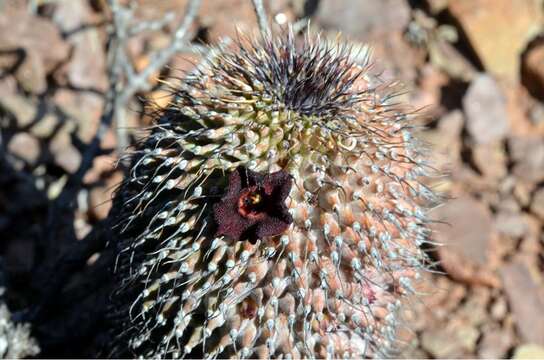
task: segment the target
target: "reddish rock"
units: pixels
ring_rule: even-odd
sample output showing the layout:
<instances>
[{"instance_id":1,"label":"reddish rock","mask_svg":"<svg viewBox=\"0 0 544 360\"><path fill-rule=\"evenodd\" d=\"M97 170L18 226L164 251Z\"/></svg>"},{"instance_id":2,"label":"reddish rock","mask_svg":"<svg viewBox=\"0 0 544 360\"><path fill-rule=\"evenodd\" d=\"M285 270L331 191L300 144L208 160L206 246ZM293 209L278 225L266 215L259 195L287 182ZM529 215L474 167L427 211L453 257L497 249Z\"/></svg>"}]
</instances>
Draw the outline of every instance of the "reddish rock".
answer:
<instances>
[{"instance_id":1,"label":"reddish rock","mask_svg":"<svg viewBox=\"0 0 544 360\"><path fill-rule=\"evenodd\" d=\"M472 150L474 163L484 176L493 179L499 179L503 177L507 174L507 169L506 164L507 160L503 145L499 142L493 142L482 144L479 143L475 144Z\"/></svg>"},{"instance_id":2,"label":"reddish rock","mask_svg":"<svg viewBox=\"0 0 544 360\"><path fill-rule=\"evenodd\" d=\"M432 150L431 154L433 166L442 170L448 170L455 167L459 164L461 157L461 145L460 136L462 129L464 120L462 112L457 110L444 115L440 120L437 128L426 132L422 134L425 140L432 146Z\"/></svg>"},{"instance_id":3,"label":"reddish rock","mask_svg":"<svg viewBox=\"0 0 544 360\"><path fill-rule=\"evenodd\" d=\"M513 359L544 359L544 347L539 345L531 344L523 344L515 349Z\"/></svg>"},{"instance_id":4,"label":"reddish rock","mask_svg":"<svg viewBox=\"0 0 544 360\"><path fill-rule=\"evenodd\" d=\"M431 118L435 115L441 115L442 110L439 106L441 99L442 88L448 84L449 79L447 75L439 70L434 66L430 64L425 64L421 70L420 76L418 80L420 85L412 92L410 103L416 108L423 108L431 105Z\"/></svg>"},{"instance_id":5,"label":"reddish rock","mask_svg":"<svg viewBox=\"0 0 544 360\"><path fill-rule=\"evenodd\" d=\"M328 30L337 31L346 34L348 38L372 44L373 58L378 59L375 63L375 69L383 74L382 78L388 80L401 80L405 83L410 84L414 82L417 76L415 68L422 65L424 54L419 54L417 50L408 44L405 35L405 30L410 20L410 7L407 0L343 0L339 1L320 1L315 22ZM330 40L335 41L334 36Z\"/></svg>"},{"instance_id":6,"label":"reddish rock","mask_svg":"<svg viewBox=\"0 0 544 360\"><path fill-rule=\"evenodd\" d=\"M494 324L485 327L482 331L483 336L478 347L478 357L486 359L499 359L508 357L508 351L515 345L515 336L511 329L507 327L502 329L498 324Z\"/></svg>"},{"instance_id":7,"label":"reddish rock","mask_svg":"<svg viewBox=\"0 0 544 360\"><path fill-rule=\"evenodd\" d=\"M524 254L534 263L540 254L542 254L542 243L538 240L542 235L542 222L535 217L529 214L524 213L524 220L527 225L527 233L523 239L519 247L519 253Z\"/></svg>"},{"instance_id":8,"label":"reddish rock","mask_svg":"<svg viewBox=\"0 0 544 360\"><path fill-rule=\"evenodd\" d=\"M478 330L474 327L457 319L450 318L448 322L436 328L429 328L424 331L421 336L421 343L423 348L436 358L456 358L469 356L474 353L477 341L480 335Z\"/></svg>"},{"instance_id":9,"label":"reddish rock","mask_svg":"<svg viewBox=\"0 0 544 360\"><path fill-rule=\"evenodd\" d=\"M438 211L434 215L435 218L439 218L449 224L446 228L451 229L448 231L442 231L446 229L441 228L437 234L449 251L459 252L464 257L474 263L482 266L486 264L487 260L487 248L491 237L492 227L492 221L490 212L484 205L470 197L462 197L464 198L455 199L446 204Z\"/></svg>"},{"instance_id":10,"label":"reddish rock","mask_svg":"<svg viewBox=\"0 0 544 360\"><path fill-rule=\"evenodd\" d=\"M483 284L491 286L498 286L498 281L492 271L494 266L489 257L489 250L492 242L496 236L494 232L491 214L488 208L471 197L465 196L451 201L432 214L434 218L444 221L444 225L436 226L436 240L444 245L438 248L438 253L444 268L453 279L473 284Z\"/></svg>"},{"instance_id":11,"label":"reddish rock","mask_svg":"<svg viewBox=\"0 0 544 360\"><path fill-rule=\"evenodd\" d=\"M466 323L476 327L481 325L488 320L487 308L490 301L490 292L489 288L481 286L474 286L469 293L466 300L455 313L455 317L462 319Z\"/></svg>"},{"instance_id":12,"label":"reddish rock","mask_svg":"<svg viewBox=\"0 0 544 360\"><path fill-rule=\"evenodd\" d=\"M117 171L106 178L102 186L97 186L92 188L89 194L89 214L92 219L100 220L106 218L112 205L111 201L113 193L124 177L121 172Z\"/></svg>"},{"instance_id":13,"label":"reddish rock","mask_svg":"<svg viewBox=\"0 0 544 360\"><path fill-rule=\"evenodd\" d=\"M544 139L540 136L514 136L509 139L508 144L509 150L514 164L513 173L519 178L530 183L536 183L544 181Z\"/></svg>"},{"instance_id":14,"label":"reddish rock","mask_svg":"<svg viewBox=\"0 0 544 360\"><path fill-rule=\"evenodd\" d=\"M403 0L370 0L362 2L358 0L341 0L339 1L326 1L320 2L316 21L324 27L341 31L351 36L356 37L362 40L368 39L373 35L404 30L410 19L410 8L407 1Z\"/></svg>"},{"instance_id":15,"label":"reddish rock","mask_svg":"<svg viewBox=\"0 0 544 360\"><path fill-rule=\"evenodd\" d=\"M422 282L420 287L418 287L418 291L429 296L424 296L420 299L422 303L422 307L418 309L421 312L425 311L434 317L442 320L448 317L451 312L453 312L466 297L467 293L466 287L461 284L450 279L444 276L435 276L437 277L428 276ZM421 326L421 329L430 325L424 322Z\"/></svg>"},{"instance_id":16,"label":"reddish rock","mask_svg":"<svg viewBox=\"0 0 544 360\"><path fill-rule=\"evenodd\" d=\"M528 91L519 84L511 84L503 81L502 89L507 99L507 103L506 110L510 126L508 135L509 137L516 136L534 136L539 133L537 128L530 119L530 112L532 105ZM540 132L541 135L544 135L544 132Z\"/></svg>"},{"instance_id":17,"label":"reddish rock","mask_svg":"<svg viewBox=\"0 0 544 360\"><path fill-rule=\"evenodd\" d=\"M70 84L78 88L90 88L105 91L107 86L106 69L106 62L104 48L104 40L101 35L98 27L91 27L85 30L72 33L68 36L66 40L72 47L72 55L67 65L67 73ZM83 1L64 1L57 4L53 18L63 32L68 33L72 32L83 24L96 23L101 20L95 15L87 2Z\"/></svg>"},{"instance_id":18,"label":"reddish rock","mask_svg":"<svg viewBox=\"0 0 544 360\"><path fill-rule=\"evenodd\" d=\"M508 311L508 305L504 297L500 296L502 297L500 297L494 301L490 309L490 313L493 319L499 321L503 320L506 315Z\"/></svg>"},{"instance_id":19,"label":"reddish rock","mask_svg":"<svg viewBox=\"0 0 544 360\"><path fill-rule=\"evenodd\" d=\"M459 23L476 53L483 64L485 69L494 74L502 76L512 80L517 80L520 68L520 55L530 40L541 30L543 15L540 0L455 0L448 3L449 10Z\"/></svg>"},{"instance_id":20,"label":"reddish rock","mask_svg":"<svg viewBox=\"0 0 544 360\"><path fill-rule=\"evenodd\" d=\"M199 63L202 59L201 55L197 53L185 53L181 53L176 55L172 58L171 63L171 72L174 77L183 77L187 73L191 72Z\"/></svg>"},{"instance_id":21,"label":"reddish rock","mask_svg":"<svg viewBox=\"0 0 544 360\"><path fill-rule=\"evenodd\" d=\"M40 155L40 145L37 139L27 133L18 133L10 139L8 146L8 152L17 157L23 160L27 163L31 165L35 165Z\"/></svg>"},{"instance_id":22,"label":"reddish rock","mask_svg":"<svg viewBox=\"0 0 544 360\"><path fill-rule=\"evenodd\" d=\"M71 135L68 128L62 128L55 136L49 144L49 150L53 156L55 164L59 166L69 173L75 173L79 167L82 157L80 153L72 143Z\"/></svg>"},{"instance_id":23,"label":"reddish rock","mask_svg":"<svg viewBox=\"0 0 544 360\"><path fill-rule=\"evenodd\" d=\"M102 180L105 173L111 172L115 168L115 164L117 159L113 156L103 155L104 156L99 156L94 159L92 168L86 173L83 179L83 183L87 185L92 185Z\"/></svg>"},{"instance_id":24,"label":"reddish rock","mask_svg":"<svg viewBox=\"0 0 544 360\"><path fill-rule=\"evenodd\" d=\"M15 94L17 90L17 82L15 78L13 76L7 75L8 76L1 77L0 80L0 99L7 96L11 96ZM0 69L0 71L5 71L2 69Z\"/></svg>"},{"instance_id":25,"label":"reddish rock","mask_svg":"<svg viewBox=\"0 0 544 360\"><path fill-rule=\"evenodd\" d=\"M500 201L497 206L497 212L516 213L518 212L522 209L516 200L513 195L507 194L509 195L503 196L502 195Z\"/></svg>"},{"instance_id":26,"label":"reddish rock","mask_svg":"<svg viewBox=\"0 0 544 360\"><path fill-rule=\"evenodd\" d=\"M528 115L530 123L536 127L538 133L543 134L544 134L544 103L542 102L534 101L530 106Z\"/></svg>"},{"instance_id":27,"label":"reddish rock","mask_svg":"<svg viewBox=\"0 0 544 360\"><path fill-rule=\"evenodd\" d=\"M59 31L50 21L45 18L31 15L28 11L20 10L9 10L4 12L0 12L0 51L7 51L15 49L21 49L25 52L24 61L17 70L16 77L26 90L37 93L45 92L46 84L45 77L47 73L54 69L58 64L68 56L69 49L67 44L63 41Z\"/></svg>"},{"instance_id":28,"label":"reddish rock","mask_svg":"<svg viewBox=\"0 0 544 360\"><path fill-rule=\"evenodd\" d=\"M70 126L76 127L76 133L80 140L86 143L90 142L95 135L103 108L103 99L98 95L86 92L78 92L61 89L55 92L54 101L69 119Z\"/></svg>"},{"instance_id":29,"label":"reddish rock","mask_svg":"<svg viewBox=\"0 0 544 360\"><path fill-rule=\"evenodd\" d=\"M427 3L430 8L430 9L433 14L437 14L446 9L448 5L448 0L426 0Z\"/></svg>"},{"instance_id":30,"label":"reddish rock","mask_svg":"<svg viewBox=\"0 0 544 360\"><path fill-rule=\"evenodd\" d=\"M24 128L32 124L33 121L36 120L37 110L36 105L26 98L20 95L9 95L7 96L0 97L0 111L7 112L15 118L17 128L20 129Z\"/></svg>"},{"instance_id":31,"label":"reddish rock","mask_svg":"<svg viewBox=\"0 0 544 360\"><path fill-rule=\"evenodd\" d=\"M244 0L219 1L213 0L203 1L199 14L201 14L199 19L201 26L207 27L209 39L212 43L219 43L220 40L225 38L236 39L239 33L250 33L257 28L257 21L252 3Z\"/></svg>"},{"instance_id":32,"label":"reddish rock","mask_svg":"<svg viewBox=\"0 0 544 360\"><path fill-rule=\"evenodd\" d=\"M531 212L537 216L542 220L544 220L544 187L541 187L534 193L532 199L530 207Z\"/></svg>"},{"instance_id":33,"label":"reddish rock","mask_svg":"<svg viewBox=\"0 0 544 360\"><path fill-rule=\"evenodd\" d=\"M509 237L517 239L521 238L526 235L529 230L529 226L525 218L522 214L518 213L514 213L502 211L495 215L495 223L494 225L498 232Z\"/></svg>"},{"instance_id":34,"label":"reddish rock","mask_svg":"<svg viewBox=\"0 0 544 360\"><path fill-rule=\"evenodd\" d=\"M463 106L466 116L468 132L477 144L486 144L496 142L502 140L508 132L509 126L509 122L506 111L506 98L496 81L489 75L483 74L476 77L471 84L463 99Z\"/></svg>"},{"instance_id":35,"label":"reddish rock","mask_svg":"<svg viewBox=\"0 0 544 360\"><path fill-rule=\"evenodd\" d=\"M49 113L39 119L33 124L30 130L31 133L38 138L43 139L48 138L53 135L61 120L53 114Z\"/></svg>"},{"instance_id":36,"label":"reddish rock","mask_svg":"<svg viewBox=\"0 0 544 360\"><path fill-rule=\"evenodd\" d=\"M520 261L517 261L504 265L500 270L505 292L512 310L516 326L523 340L530 343L544 345L544 321L541 321L544 313L544 296L542 286L542 278L536 273L531 271L527 265Z\"/></svg>"},{"instance_id":37,"label":"reddish rock","mask_svg":"<svg viewBox=\"0 0 544 360\"><path fill-rule=\"evenodd\" d=\"M528 207L530 203L531 199L531 193L534 189L535 184L522 181L517 181L514 186L513 190L513 194L519 204L523 207Z\"/></svg>"},{"instance_id":38,"label":"reddish rock","mask_svg":"<svg viewBox=\"0 0 544 360\"><path fill-rule=\"evenodd\" d=\"M530 91L544 101L544 42L542 42L529 50L525 57L522 75L523 75L523 81L525 85Z\"/></svg>"}]
</instances>

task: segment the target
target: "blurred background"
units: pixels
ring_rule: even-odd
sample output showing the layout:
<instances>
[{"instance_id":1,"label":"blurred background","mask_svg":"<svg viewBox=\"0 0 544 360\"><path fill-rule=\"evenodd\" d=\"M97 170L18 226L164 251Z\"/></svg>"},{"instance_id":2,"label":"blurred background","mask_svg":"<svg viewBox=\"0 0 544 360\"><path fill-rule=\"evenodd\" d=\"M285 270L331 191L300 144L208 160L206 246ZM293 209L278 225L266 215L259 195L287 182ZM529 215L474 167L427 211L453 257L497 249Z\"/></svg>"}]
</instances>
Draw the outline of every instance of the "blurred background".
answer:
<instances>
[{"instance_id":1,"label":"blurred background","mask_svg":"<svg viewBox=\"0 0 544 360\"><path fill-rule=\"evenodd\" d=\"M436 240L444 244L430 255L441 263L437 270L444 274L429 274L405 315L408 328L401 335L408 345L401 357L420 358L544 358L544 0L264 0L265 8L272 24L294 23L295 29L311 28L334 40L338 30L357 47L371 46L376 65L386 79L398 79L407 90L402 99L425 112L423 137L431 146L435 166L448 175L432 185L452 199L432 214L446 224L436 226ZM103 246L95 232L108 213L112 192L123 176L123 164L115 168L120 151L140 137L151 122L146 106L150 101L164 107L170 96L161 79L173 81L197 66L201 58L214 55L205 45L225 45L240 32L257 32L257 22L251 0L203 0L198 8L192 0L0 0L0 318L0 357L31 356L42 350L39 356L74 354L65 348L68 339L82 348L101 320L95 299L111 290L100 282L109 276L98 253ZM10 322L32 319L32 339L28 328ZM76 302L80 308L69 316L62 312ZM15 341L30 343L13 351Z\"/></svg>"}]
</instances>

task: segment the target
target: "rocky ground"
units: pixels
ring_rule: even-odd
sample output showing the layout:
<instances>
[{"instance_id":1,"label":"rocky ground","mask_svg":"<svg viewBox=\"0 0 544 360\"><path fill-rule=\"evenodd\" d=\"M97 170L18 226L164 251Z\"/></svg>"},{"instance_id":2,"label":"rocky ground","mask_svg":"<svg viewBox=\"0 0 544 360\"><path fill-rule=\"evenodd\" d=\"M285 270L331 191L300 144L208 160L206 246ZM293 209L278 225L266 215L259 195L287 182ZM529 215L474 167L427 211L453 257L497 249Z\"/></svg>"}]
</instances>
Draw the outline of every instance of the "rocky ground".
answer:
<instances>
[{"instance_id":1,"label":"rocky ground","mask_svg":"<svg viewBox=\"0 0 544 360\"><path fill-rule=\"evenodd\" d=\"M407 328L402 334L408 345L402 357L423 358L469 358L544 357L544 2L540 0L268 0L268 13L277 24L311 18L310 27L323 30L325 37L339 30L356 45L371 44L376 64L387 78L400 80L408 91L402 98L426 112L422 137L430 144L435 164L446 176L433 180L433 187L451 199L433 212L437 241L443 244L429 252L440 263L423 284L405 315ZM41 270L51 267L57 257L85 236L107 215L112 192L123 173L114 168L117 157L118 133L113 125L101 140L100 152L84 175L69 214L51 209L82 166L83 155L98 128L108 86L106 48L109 13L103 0L0 0L0 287L8 287L3 298L15 315L47 291ZM215 44L228 37L236 37L236 26L241 32L257 28L250 0L205 0L192 30L193 42ZM169 95L155 79L175 77L194 66L200 55L183 51L166 68L149 76L150 90L137 93L127 104L127 128L133 141L150 121L143 111L148 100L165 105ZM152 60L148 53L167 45L172 26L166 23L156 31L142 32L126 43L133 68L144 69ZM174 24L186 0L141 0L136 13L145 18L158 18L171 11ZM69 235L59 230L52 234L47 230L60 222L68 223ZM99 262L97 254L73 271L91 271L84 266Z\"/></svg>"}]
</instances>

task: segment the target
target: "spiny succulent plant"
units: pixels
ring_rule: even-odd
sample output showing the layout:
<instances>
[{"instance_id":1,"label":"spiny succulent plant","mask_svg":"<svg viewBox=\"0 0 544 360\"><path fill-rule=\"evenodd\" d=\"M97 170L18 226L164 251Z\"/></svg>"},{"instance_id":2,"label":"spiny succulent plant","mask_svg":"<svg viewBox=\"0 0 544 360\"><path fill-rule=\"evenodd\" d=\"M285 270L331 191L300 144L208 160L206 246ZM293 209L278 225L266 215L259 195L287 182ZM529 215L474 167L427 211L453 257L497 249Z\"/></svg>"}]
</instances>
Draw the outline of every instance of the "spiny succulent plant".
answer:
<instances>
[{"instance_id":1,"label":"spiny succulent plant","mask_svg":"<svg viewBox=\"0 0 544 360\"><path fill-rule=\"evenodd\" d=\"M221 50L175 88L174 100L161 114L151 132L134 150L130 174L116 193L112 212L118 257L115 272L120 285L113 296L115 322L111 347L113 356L171 357L307 358L389 356L397 344L398 311L403 296L414 291L413 282L429 262L420 247L430 239L426 210L437 198L422 182L428 173L422 145L413 136L414 120L419 114L395 102L396 88L373 75L368 55L362 64L356 62L350 45L327 42L309 33L299 40L289 30L276 35L240 39L236 45Z\"/></svg>"}]
</instances>

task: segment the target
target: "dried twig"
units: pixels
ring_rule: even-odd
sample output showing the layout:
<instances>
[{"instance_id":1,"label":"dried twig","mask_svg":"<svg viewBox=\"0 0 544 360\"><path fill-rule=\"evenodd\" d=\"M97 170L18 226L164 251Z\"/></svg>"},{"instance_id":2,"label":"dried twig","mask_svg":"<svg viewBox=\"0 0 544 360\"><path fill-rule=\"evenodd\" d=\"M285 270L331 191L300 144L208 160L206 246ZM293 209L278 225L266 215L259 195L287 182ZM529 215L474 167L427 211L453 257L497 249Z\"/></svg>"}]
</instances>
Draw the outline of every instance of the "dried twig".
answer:
<instances>
[{"instance_id":1,"label":"dried twig","mask_svg":"<svg viewBox=\"0 0 544 360\"><path fill-rule=\"evenodd\" d=\"M266 13L262 0L252 0L255 11L257 17L260 30L263 35L269 35L270 31L268 23L268 19Z\"/></svg>"},{"instance_id":2,"label":"dried twig","mask_svg":"<svg viewBox=\"0 0 544 360\"><path fill-rule=\"evenodd\" d=\"M117 134L118 148L121 152L129 145L127 133L126 114L126 107L137 91L148 91L151 87L149 80L151 75L165 66L175 54L183 50L187 47L188 31L197 14L202 0L191 0L187 6L184 18L177 29L172 36L170 45L151 55L151 60L149 65L139 73L136 73L130 64L125 53L119 60L124 70L124 83L123 87L117 95L114 108L114 115L117 125ZM126 38L133 34L158 27L165 24L165 19L154 22L149 22L131 27L127 20L131 18L133 13L132 9L126 8L119 5L118 0L109 0L114 20L114 37L118 42L118 46L125 46Z\"/></svg>"},{"instance_id":3,"label":"dried twig","mask_svg":"<svg viewBox=\"0 0 544 360\"><path fill-rule=\"evenodd\" d=\"M148 67L139 73L135 71L127 53L127 42L131 36L139 32L156 28L157 24L164 24L164 19L142 25L137 24L133 25L133 16L134 8L130 6L121 6L119 0L108 0L112 13L113 25L109 40L107 64L107 76L110 84L106 95L98 128L93 138L83 151L80 165L76 172L70 176L60 195L52 203L48 212L47 227L49 231L44 240L46 244L56 244L71 222L73 214L73 205L82 185L84 176L92 167L94 159L102 153L100 145L105 135L112 126L113 121L116 120L119 148L124 149L128 144L128 138L126 132L126 110L128 103L136 92L150 89L149 77L156 71L165 66L176 53L182 50L190 49L187 43L189 29L196 16L201 0L191 0L188 5L186 13L180 25L173 35L170 45L156 53ZM95 251L105 244L106 239L102 236L101 242L93 245ZM73 231L69 231L69 237L68 242L76 241Z\"/></svg>"},{"instance_id":4,"label":"dried twig","mask_svg":"<svg viewBox=\"0 0 544 360\"><path fill-rule=\"evenodd\" d=\"M133 27L131 24L133 9L121 6L117 0L109 0L113 18L113 29L110 39L110 44L108 54L108 77L110 85L106 97L98 130L82 156L82 161L79 168L67 183L67 188L73 187L78 191L83 178L92 165L93 160L100 153L100 143L107 132L111 127L113 121L117 121L119 149L124 149L128 144L126 133L126 108L130 100L136 92L150 89L149 77L155 72L166 65L173 55L182 50L189 49L186 44L188 29L196 16L201 0L191 0L183 20L173 36L170 45L152 56L152 60L148 67L138 73L133 68L126 52L126 45L131 35L147 29L152 29L157 25L147 22L145 26L137 24ZM64 205L74 197L73 191L69 191L65 196L59 196L58 202ZM163 23L162 19L157 23Z\"/></svg>"}]
</instances>

